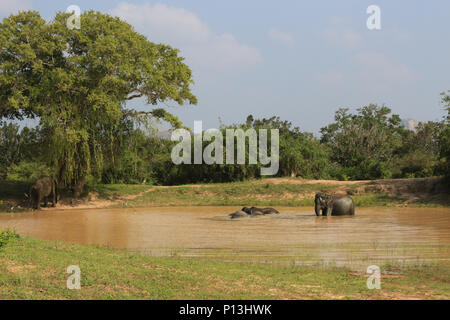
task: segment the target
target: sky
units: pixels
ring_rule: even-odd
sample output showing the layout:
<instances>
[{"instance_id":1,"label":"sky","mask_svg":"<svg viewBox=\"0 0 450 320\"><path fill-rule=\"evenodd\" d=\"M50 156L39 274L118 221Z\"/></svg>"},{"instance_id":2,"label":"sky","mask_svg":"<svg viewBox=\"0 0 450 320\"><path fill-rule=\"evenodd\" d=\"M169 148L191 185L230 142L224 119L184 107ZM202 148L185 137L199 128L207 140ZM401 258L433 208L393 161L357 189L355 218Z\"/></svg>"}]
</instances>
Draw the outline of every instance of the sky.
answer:
<instances>
[{"instance_id":1,"label":"sky","mask_svg":"<svg viewBox=\"0 0 450 320\"><path fill-rule=\"evenodd\" d=\"M0 19L20 10L38 10L44 18L51 19L57 11L65 11L71 5L78 5L82 11L95 10L120 17L153 42L168 44L178 49L192 70L195 83L192 88L199 100L198 106L177 106L175 102L167 102L163 107L180 118L186 126L193 127L195 119L203 121L203 129L216 128L220 125L243 122L250 113L256 118L276 116L289 121L303 130L318 134L320 129L333 121L335 111L343 106L352 110L372 103L386 105L404 119L410 118L422 121L439 121L445 114L439 93L450 89L450 0L423 1L391 0L294 1L238 0L187 0L159 1L135 0L122 1L106 0L75 1L47 0L0 0ZM369 5L378 5L381 13L381 30L369 30L366 23L370 15L366 12ZM140 100L131 102L128 106L141 110L153 107Z\"/></svg>"}]
</instances>

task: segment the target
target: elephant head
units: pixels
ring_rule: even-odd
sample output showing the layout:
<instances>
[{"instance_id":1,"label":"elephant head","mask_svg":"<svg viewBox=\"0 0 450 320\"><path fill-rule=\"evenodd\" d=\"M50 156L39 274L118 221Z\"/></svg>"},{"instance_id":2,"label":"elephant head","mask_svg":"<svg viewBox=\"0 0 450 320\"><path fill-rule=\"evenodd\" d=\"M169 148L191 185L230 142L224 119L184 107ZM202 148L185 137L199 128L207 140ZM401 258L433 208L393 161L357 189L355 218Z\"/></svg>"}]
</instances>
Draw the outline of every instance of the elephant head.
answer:
<instances>
[{"instance_id":1,"label":"elephant head","mask_svg":"<svg viewBox=\"0 0 450 320\"><path fill-rule=\"evenodd\" d=\"M328 211L332 209L330 206L331 205L330 203L332 199L332 196L327 194L322 193L318 193L315 197L315 212L317 216L320 216L321 211L324 209L328 216Z\"/></svg>"}]
</instances>

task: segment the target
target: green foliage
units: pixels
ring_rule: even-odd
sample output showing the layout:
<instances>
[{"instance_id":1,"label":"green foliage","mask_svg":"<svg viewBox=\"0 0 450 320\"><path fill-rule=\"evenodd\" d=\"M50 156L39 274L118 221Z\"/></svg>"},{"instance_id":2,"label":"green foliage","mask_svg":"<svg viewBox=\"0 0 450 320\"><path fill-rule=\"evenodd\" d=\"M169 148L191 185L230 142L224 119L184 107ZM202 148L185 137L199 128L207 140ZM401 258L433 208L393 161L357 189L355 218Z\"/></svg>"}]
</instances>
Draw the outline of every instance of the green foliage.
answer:
<instances>
[{"instance_id":1,"label":"green foliage","mask_svg":"<svg viewBox=\"0 0 450 320\"><path fill-rule=\"evenodd\" d=\"M19 239L20 237L17 233L9 229L4 230L0 229L0 248L6 245L7 243L13 239Z\"/></svg>"},{"instance_id":2,"label":"green foliage","mask_svg":"<svg viewBox=\"0 0 450 320\"><path fill-rule=\"evenodd\" d=\"M344 168L343 176L347 176L353 179L365 179L388 178L392 176L391 165L396 151L402 144L401 135L404 130L401 126L401 121L399 115L393 115L389 116L391 110L384 106L370 105L358 109L356 114L348 113L349 109L339 109L335 115L335 122L321 129L322 136L321 142L329 146L332 151L330 154L330 160L342 168Z\"/></svg>"},{"instance_id":3,"label":"green foliage","mask_svg":"<svg viewBox=\"0 0 450 320\"><path fill-rule=\"evenodd\" d=\"M445 93L442 93L442 101L446 107L447 115L442 122L442 129L438 136L439 154L442 162L440 168L445 176L450 180L450 95L446 95ZM447 92L450 93L450 91Z\"/></svg>"},{"instance_id":4,"label":"green foliage","mask_svg":"<svg viewBox=\"0 0 450 320\"><path fill-rule=\"evenodd\" d=\"M26 11L7 17L0 25L0 117L17 118L38 117L47 140L47 161L62 181L69 185L73 185L82 180L89 174L100 174L104 165L104 152L106 148L113 148L115 141L113 134L124 117L136 112L124 109L124 102L144 96L151 105L171 99L181 105L185 102L196 104L197 100L190 90L192 72L184 63L177 50L162 44L154 44L138 33L127 23L106 14L91 11L81 14L82 30L71 30L66 27L66 20L70 14L59 13L48 24L36 11ZM178 127L177 119L166 113L155 111L157 117L162 117Z\"/></svg>"},{"instance_id":5,"label":"green foliage","mask_svg":"<svg viewBox=\"0 0 450 320\"><path fill-rule=\"evenodd\" d=\"M311 133L301 132L299 127L293 127L291 122L287 121L281 121L279 117L274 117L267 119L257 120L253 120L253 116L248 116L246 123L246 127L252 127L257 130L260 129L278 129L280 137L280 168L279 175L284 176L300 176L304 178L328 178L329 163L327 151L326 147L321 145L319 140L314 137Z\"/></svg>"},{"instance_id":6,"label":"green foliage","mask_svg":"<svg viewBox=\"0 0 450 320\"><path fill-rule=\"evenodd\" d=\"M51 170L45 163L35 160L36 161L28 160L23 160L18 164L12 166L10 171L7 176L8 180L17 181L27 181L31 182L36 180L42 176L47 176L51 175Z\"/></svg>"},{"instance_id":7,"label":"green foliage","mask_svg":"<svg viewBox=\"0 0 450 320\"><path fill-rule=\"evenodd\" d=\"M428 177L438 173L439 157L439 147L438 138L442 128L442 124L435 122L429 122L425 123L419 123L415 131L405 130L402 134L402 146L397 150L395 163L393 167L394 177Z\"/></svg>"},{"instance_id":8,"label":"green foliage","mask_svg":"<svg viewBox=\"0 0 450 320\"><path fill-rule=\"evenodd\" d=\"M346 129L330 130L335 124L328 126L321 142L310 133L302 132L287 121L282 121L277 117L259 120L249 116L246 122L220 128L224 137L226 128L241 129L278 129L280 134L280 165L279 176L298 176L309 179L335 179L339 180L428 177L436 175L444 175L448 170L448 159L445 155L448 150L448 124L441 122L420 123L415 131L404 130L396 125L393 127L385 126L383 130L391 132L380 134L381 139L367 140L354 139L349 142L354 143L351 149L340 134L347 134L346 130L357 128L364 132L364 127L358 125L363 121L357 116L347 115ZM111 135L105 135L99 138L99 143L105 146L102 151L103 165L98 174L85 176L90 185L107 184L173 185L195 183L234 182L260 177L261 165L218 164L208 165L173 165L171 158L171 152L176 142L165 139L158 138L154 128L150 125L146 115L135 116L131 115L123 117ZM33 153L21 152L16 162L8 168L8 179L14 181L25 181L30 182L42 175L48 175L52 173L40 156L34 157ZM18 138L17 148L21 150L42 150L47 144L47 135L44 129L37 128L30 131L23 130L27 137L31 135L33 139ZM372 143L377 153L370 153L364 143ZM159 110L157 116L165 120L171 117ZM247 138L246 143L246 161L248 161L249 147ZM350 156L358 160L351 164ZM204 149L210 142L203 142ZM369 131L374 130L372 126L368 125ZM363 146L357 150L352 150L357 146ZM224 151L227 143L224 138ZM362 137L369 135L363 132ZM388 135L394 136L387 140ZM192 151L194 141L192 137Z\"/></svg>"},{"instance_id":9,"label":"green foliage","mask_svg":"<svg viewBox=\"0 0 450 320\"><path fill-rule=\"evenodd\" d=\"M163 44L152 43L119 18L92 11L81 14L82 30L69 30L65 24L69 14L57 13L54 19L47 22L35 11L24 11L4 19L0 24L0 118L20 120L30 118L39 119L39 126L33 129L23 128L9 122L0 122L0 180L31 181L44 174L57 176L68 187L77 187L87 179L91 183L164 184L169 185L202 182L231 182L260 177L261 164L229 165L224 164L204 165L174 165L171 160L172 141L158 138L154 131L154 123L164 121L174 129L184 127L179 119L162 108L140 111L126 109L126 101L143 97L150 106L171 100L181 105L185 103L197 104L197 98L191 93L192 73L177 50ZM303 178L366 179L442 176L450 177L450 95L443 93L441 98L449 115L441 122L420 123L416 131L408 131L401 126L400 118L387 107L370 104L350 114L349 109L339 109L335 115L335 121L321 129L321 140L278 117L255 119L250 115L245 122L221 128L223 134L227 128L242 129L278 129L280 134L280 165L279 176L298 176ZM247 139L246 160L250 156Z\"/></svg>"},{"instance_id":10,"label":"green foliage","mask_svg":"<svg viewBox=\"0 0 450 320\"><path fill-rule=\"evenodd\" d=\"M24 127L22 131L17 124L9 123L0 120L0 179L5 179L14 167L18 165L20 161L26 159L39 158L41 154L37 148L38 140L38 130Z\"/></svg>"}]
</instances>

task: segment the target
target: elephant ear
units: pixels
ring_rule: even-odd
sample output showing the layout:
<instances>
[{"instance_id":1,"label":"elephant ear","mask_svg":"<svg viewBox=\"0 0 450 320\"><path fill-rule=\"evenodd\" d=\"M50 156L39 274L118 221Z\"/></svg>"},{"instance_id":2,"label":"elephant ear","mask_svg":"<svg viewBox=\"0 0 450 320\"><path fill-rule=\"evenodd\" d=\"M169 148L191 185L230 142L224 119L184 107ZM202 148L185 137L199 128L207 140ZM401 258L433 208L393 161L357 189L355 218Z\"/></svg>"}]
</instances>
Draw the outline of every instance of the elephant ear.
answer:
<instances>
[{"instance_id":1,"label":"elephant ear","mask_svg":"<svg viewBox=\"0 0 450 320\"><path fill-rule=\"evenodd\" d=\"M332 200L332 196L327 194L322 194L321 197L321 202L326 205L329 206Z\"/></svg>"},{"instance_id":2,"label":"elephant ear","mask_svg":"<svg viewBox=\"0 0 450 320\"><path fill-rule=\"evenodd\" d=\"M316 194L315 200L322 204L325 204L326 200L326 195L321 193L317 193L319 194Z\"/></svg>"},{"instance_id":3,"label":"elephant ear","mask_svg":"<svg viewBox=\"0 0 450 320\"><path fill-rule=\"evenodd\" d=\"M327 201L327 205L330 206L331 205L333 201L333 197L332 196L328 196Z\"/></svg>"}]
</instances>

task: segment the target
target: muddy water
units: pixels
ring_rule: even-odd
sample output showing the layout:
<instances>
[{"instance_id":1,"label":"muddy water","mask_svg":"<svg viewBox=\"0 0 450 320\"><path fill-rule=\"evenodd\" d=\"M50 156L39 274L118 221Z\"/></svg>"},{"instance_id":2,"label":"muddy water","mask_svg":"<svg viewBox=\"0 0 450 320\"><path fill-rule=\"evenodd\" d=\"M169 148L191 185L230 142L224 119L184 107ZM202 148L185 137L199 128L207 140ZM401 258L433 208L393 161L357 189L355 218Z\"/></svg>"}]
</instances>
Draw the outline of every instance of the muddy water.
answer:
<instances>
[{"instance_id":1,"label":"muddy water","mask_svg":"<svg viewBox=\"0 0 450 320\"><path fill-rule=\"evenodd\" d=\"M416 209L396 208L382 209L376 208L358 209L356 217L316 217L310 208L278 208L281 215L230 220L226 215L239 209L235 207L172 207L166 208L45 211L34 213L0 215L0 228L10 227L16 229L20 234L46 240L58 240L83 244L101 244L145 253L151 255L173 255L205 257L226 260L251 261L261 261L272 263L285 262L299 264L329 263L357 267L362 267L370 263L450 261L450 209Z\"/></svg>"}]
</instances>

